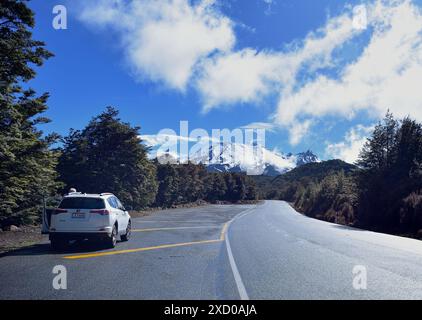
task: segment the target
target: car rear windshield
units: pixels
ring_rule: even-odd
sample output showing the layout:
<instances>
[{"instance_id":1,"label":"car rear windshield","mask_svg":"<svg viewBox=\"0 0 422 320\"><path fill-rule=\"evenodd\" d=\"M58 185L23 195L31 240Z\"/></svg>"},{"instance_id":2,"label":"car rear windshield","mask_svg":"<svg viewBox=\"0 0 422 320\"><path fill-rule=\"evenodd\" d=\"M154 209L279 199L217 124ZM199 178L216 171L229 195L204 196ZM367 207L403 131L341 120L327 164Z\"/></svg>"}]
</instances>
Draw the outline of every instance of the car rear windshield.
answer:
<instances>
[{"instance_id":1,"label":"car rear windshield","mask_svg":"<svg viewBox=\"0 0 422 320\"><path fill-rule=\"evenodd\" d=\"M105 208L105 204L103 199L98 198L78 197L72 197L68 198L64 198L61 203L60 202L59 208L64 209L103 209Z\"/></svg>"}]
</instances>

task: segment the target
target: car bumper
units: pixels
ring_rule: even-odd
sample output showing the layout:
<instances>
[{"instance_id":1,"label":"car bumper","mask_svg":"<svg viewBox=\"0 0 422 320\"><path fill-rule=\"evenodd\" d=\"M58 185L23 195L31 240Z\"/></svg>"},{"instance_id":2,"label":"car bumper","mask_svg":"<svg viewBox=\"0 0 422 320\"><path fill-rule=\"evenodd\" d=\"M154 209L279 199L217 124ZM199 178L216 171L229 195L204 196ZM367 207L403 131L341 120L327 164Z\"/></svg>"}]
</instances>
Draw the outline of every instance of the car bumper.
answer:
<instances>
[{"instance_id":1,"label":"car bumper","mask_svg":"<svg viewBox=\"0 0 422 320\"><path fill-rule=\"evenodd\" d=\"M59 239L70 240L103 240L109 238L111 234L111 231L105 230L107 231L103 231L81 232L56 232L50 231L49 236L49 240L55 239L55 240Z\"/></svg>"}]
</instances>

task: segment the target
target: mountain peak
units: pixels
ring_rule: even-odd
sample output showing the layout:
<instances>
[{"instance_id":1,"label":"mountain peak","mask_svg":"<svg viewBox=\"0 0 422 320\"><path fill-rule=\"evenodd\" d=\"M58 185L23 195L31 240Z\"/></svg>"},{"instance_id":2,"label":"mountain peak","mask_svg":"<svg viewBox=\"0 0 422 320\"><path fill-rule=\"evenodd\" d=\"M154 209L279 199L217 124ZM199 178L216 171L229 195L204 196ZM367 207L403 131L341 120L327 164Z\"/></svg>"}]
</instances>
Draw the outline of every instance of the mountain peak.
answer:
<instances>
[{"instance_id":1,"label":"mountain peak","mask_svg":"<svg viewBox=\"0 0 422 320\"><path fill-rule=\"evenodd\" d=\"M300 153L299 152L296 156L297 158L296 162L297 166L300 166L309 163L320 162L320 160L311 150L307 150L307 151Z\"/></svg>"}]
</instances>

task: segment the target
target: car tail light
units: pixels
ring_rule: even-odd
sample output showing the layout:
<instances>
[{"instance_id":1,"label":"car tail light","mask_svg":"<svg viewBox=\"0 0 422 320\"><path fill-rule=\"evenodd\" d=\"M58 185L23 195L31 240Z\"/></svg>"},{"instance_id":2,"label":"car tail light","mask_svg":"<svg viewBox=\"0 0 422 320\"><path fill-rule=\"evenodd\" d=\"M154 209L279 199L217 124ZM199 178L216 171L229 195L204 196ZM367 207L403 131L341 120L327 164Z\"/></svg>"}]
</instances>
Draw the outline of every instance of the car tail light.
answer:
<instances>
[{"instance_id":1,"label":"car tail light","mask_svg":"<svg viewBox=\"0 0 422 320\"><path fill-rule=\"evenodd\" d=\"M63 209L62 209L56 208L58 209L53 210L52 214L56 215L59 214L63 213L67 213L67 210Z\"/></svg>"},{"instance_id":2,"label":"car tail light","mask_svg":"<svg viewBox=\"0 0 422 320\"><path fill-rule=\"evenodd\" d=\"M93 213L103 215L108 215L111 213L108 210L104 209L99 209L97 210L91 210L90 213Z\"/></svg>"}]
</instances>

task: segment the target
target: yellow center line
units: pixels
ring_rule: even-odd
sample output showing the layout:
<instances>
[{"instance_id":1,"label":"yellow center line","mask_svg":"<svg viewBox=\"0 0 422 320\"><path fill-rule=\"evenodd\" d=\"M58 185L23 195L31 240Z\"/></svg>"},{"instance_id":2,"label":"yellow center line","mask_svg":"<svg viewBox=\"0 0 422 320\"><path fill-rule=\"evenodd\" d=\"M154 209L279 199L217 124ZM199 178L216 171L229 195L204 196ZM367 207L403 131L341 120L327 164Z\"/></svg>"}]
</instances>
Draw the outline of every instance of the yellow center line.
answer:
<instances>
[{"instance_id":1,"label":"yellow center line","mask_svg":"<svg viewBox=\"0 0 422 320\"><path fill-rule=\"evenodd\" d=\"M215 240L207 240L191 242L171 244L163 245L148 247L132 249L113 251L103 252L97 253L65 256L62 258L66 259L70 259L72 260L99 257L128 253L147 251L159 249L170 248L200 244L214 243L221 242L220 238Z\"/></svg>"},{"instance_id":2,"label":"yellow center line","mask_svg":"<svg viewBox=\"0 0 422 320\"><path fill-rule=\"evenodd\" d=\"M174 230L193 229L204 229L221 228L218 226L196 226L194 227L173 227L155 228L137 229L132 229L132 232L146 232L157 231Z\"/></svg>"},{"instance_id":3,"label":"yellow center line","mask_svg":"<svg viewBox=\"0 0 422 320\"><path fill-rule=\"evenodd\" d=\"M226 232L229 224L229 222L226 222L223 227L220 234L220 241L224 241L225 239Z\"/></svg>"},{"instance_id":4,"label":"yellow center line","mask_svg":"<svg viewBox=\"0 0 422 320\"><path fill-rule=\"evenodd\" d=\"M228 226L229 222L224 224L220 234L220 238L211 240L205 240L190 242L170 244L140 248L133 249L119 250L104 252L75 255L64 256L63 258L72 260L98 257L129 253L148 251L160 249L170 248L200 244L215 243L224 241ZM179 228L165 228L143 229L139 229L131 230L134 232L141 232L163 230L181 229L194 228L213 228L211 227L183 227Z\"/></svg>"}]
</instances>

